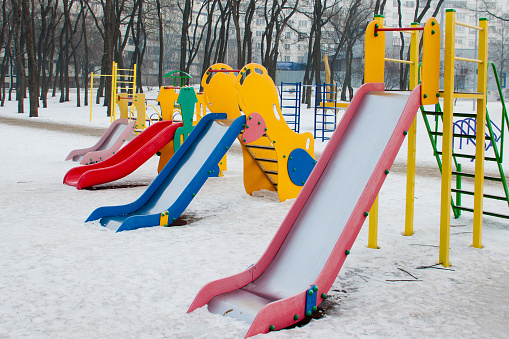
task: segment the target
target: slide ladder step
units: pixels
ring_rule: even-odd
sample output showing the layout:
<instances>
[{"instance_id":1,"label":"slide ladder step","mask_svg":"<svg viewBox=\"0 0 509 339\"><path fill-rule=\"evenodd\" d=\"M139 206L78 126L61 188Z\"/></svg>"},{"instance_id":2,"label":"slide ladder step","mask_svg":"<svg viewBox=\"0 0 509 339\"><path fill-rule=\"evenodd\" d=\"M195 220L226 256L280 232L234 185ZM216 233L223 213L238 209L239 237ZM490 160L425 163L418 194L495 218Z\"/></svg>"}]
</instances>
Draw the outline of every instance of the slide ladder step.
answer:
<instances>
[{"instance_id":1,"label":"slide ladder step","mask_svg":"<svg viewBox=\"0 0 509 339\"><path fill-rule=\"evenodd\" d=\"M264 162L276 163L278 162L277 159L261 158L253 158L257 161Z\"/></svg>"},{"instance_id":2,"label":"slide ladder step","mask_svg":"<svg viewBox=\"0 0 509 339\"><path fill-rule=\"evenodd\" d=\"M483 211L483 214L496 217L507 219L509 219L509 215L505 215L503 214L486 211ZM454 206L454 208L464 211L471 212L473 213L473 208L471 208L460 206Z\"/></svg>"},{"instance_id":3,"label":"slide ladder step","mask_svg":"<svg viewBox=\"0 0 509 339\"><path fill-rule=\"evenodd\" d=\"M275 150L275 148L271 146L255 145L245 145L245 147L250 148L262 149L269 150Z\"/></svg>"},{"instance_id":4,"label":"slide ladder step","mask_svg":"<svg viewBox=\"0 0 509 339\"><path fill-rule=\"evenodd\" d=\"M263 171L267 174L271 174L276 175L279 173L277 171L267 170Z\"/></svg>"},{"instance_id":5,"label":"slide ladder step","mask_svg":"<svg viewBox=\"0 0 509 339\"><path fill-rule=\"evenodd\" d=\"M466 173L462 172L452 171L452 175L457 175L471 178L475 178L475 174L470 173ZM484 177L486 180L495 181L501 182L502 180L503 179L499 177L485 176Z\"/></svg>"},{"instance_id":6,"label":"slide ladder step","mask_svg":"<svg viewBox=\"0 0 509 339\"><path fill-rule=\"evenodd\" d=\"M498 200L507 201L507 197L503 196L497 196L488 194L484 194L482 195L486 198ZM474 196L474 192L451 188L451 192L461 193L462 194Z\"/></svg>"},{"instance_id":7,"label":"slide ladder step","mask_svg":"<svg viewBox=\"0 0 509 339\"><path fill-rule=\"evenodd\" d=\"M458 153L452 153L453 157L465 158L470 159L475 159L475 155L464 154ZM497 161L497 159L493 157L485 157L485 160L488 161ZM437 154L442 155L442 152L440 151L438 151Z\"/></svg>"},{"instance_id":8,"label":"slide ladder step","mask_svg":"<svg viewBox=\"0 0 509 339\"><path fill-rule=\"evenodd\" d=\"M476 135L460 134L455 134L457 133L453 134L453 137L466 138L475 139L476 137ZM443 136L443 133L441 132L429 132L429 134L439 136Z\"/></svg>"}]
</instances>

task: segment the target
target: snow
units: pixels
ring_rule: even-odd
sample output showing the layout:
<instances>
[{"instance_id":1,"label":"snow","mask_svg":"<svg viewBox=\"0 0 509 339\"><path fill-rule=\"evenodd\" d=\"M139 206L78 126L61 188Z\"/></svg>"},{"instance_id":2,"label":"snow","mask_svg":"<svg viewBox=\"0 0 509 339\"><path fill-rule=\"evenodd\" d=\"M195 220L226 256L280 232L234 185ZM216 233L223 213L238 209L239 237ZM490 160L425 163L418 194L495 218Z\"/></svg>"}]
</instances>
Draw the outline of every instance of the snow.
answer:
<instances>
[{"instance_id":1,"label":"snow","mask_svg":"<svg viewBox=\"0 0 509 339\"><path fill-rule=\"evenodd\" d=\"M62 184L63 174L78 164L63 161L72 149L93 145L110 123L103 106L93 105L93 121L89 123L89 107L75 108L75 101L60 104L52 97L47 109L39 109L40 118L28 118L26 114L17 114L17 102L8 102L0 111L3 150L0 228L0 337L65 338L237 338L245 336L248 324L210 313L204 307L187 315L187 309L201 287L208 282L239 272L260 258L294 200L280 203L275 192L261 191L249 197L243 189L242 153L237 142L228 153L228 169L223 178L210 178L184 214L188 224L167 228L157 227L116 234L94 222L83 222L96 207L129 203L138 198L157 174L157 156L127 177L94 190L79 190ZM369 337L505 337L509 329L509 255L507 248L509 237L508 220L484 217L482 249L472 248L472 214L466 212L458 219L452 219L450 246L451 267L420 268L438 263L440 203L440 179L429 141L419 116L414 236L401 236L404 229L406 176L405 172L406 142L402 148L380 193L379 250L367 248L367 223L363 228L320 311L321 315L304 326L257 336L267 338ZM312 110L303 109L303 131L312 131ZM500 102L489 102L491 118L501 113ZM457 103L462 110L471 110L471 100ZM492 210L508 214L507 206L496 205ZM315 148L318 156L325 144L317 141ZM157 91L151 91L146 97L156 97Z\"/></svg>"}]
</instances>

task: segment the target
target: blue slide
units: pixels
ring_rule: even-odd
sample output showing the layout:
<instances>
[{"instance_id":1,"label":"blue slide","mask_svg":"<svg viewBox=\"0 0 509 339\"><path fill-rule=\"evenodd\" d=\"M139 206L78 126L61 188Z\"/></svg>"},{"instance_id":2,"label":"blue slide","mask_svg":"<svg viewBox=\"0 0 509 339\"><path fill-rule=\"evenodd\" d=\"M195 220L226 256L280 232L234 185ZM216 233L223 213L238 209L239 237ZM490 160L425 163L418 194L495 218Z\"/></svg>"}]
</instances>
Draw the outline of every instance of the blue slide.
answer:
<instances>
[{"instance_id":1,"label":"blue slide","mask_svg":"<svg viewBox=\"0 0 509 339\"><path fill-rule=\"evenodd\" d=\"M117 232L160 225L161 215L167 213L169 225L181 215L199 190L210 176L218 176L218 164L231 145L244 128L245 116L234 119L227 119L227 115L223 113L216 114L212 113L204 116L195 127L186 140L143 194L135 202L125 205L101 207L93 211L86 222L100 219L102 225Z\"/></svg>"}]
</instances>

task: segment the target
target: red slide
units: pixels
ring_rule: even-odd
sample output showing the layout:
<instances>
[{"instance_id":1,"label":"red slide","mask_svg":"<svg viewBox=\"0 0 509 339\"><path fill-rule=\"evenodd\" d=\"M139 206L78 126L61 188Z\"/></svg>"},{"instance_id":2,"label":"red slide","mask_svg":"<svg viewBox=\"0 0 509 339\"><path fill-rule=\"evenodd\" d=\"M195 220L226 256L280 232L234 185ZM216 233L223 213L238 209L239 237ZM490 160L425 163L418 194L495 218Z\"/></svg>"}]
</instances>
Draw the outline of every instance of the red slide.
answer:
<instances>
[{"instance_id":1,"label":"red slide","mask_svg":"<svg viewBox=\"0 0 509 339\"><path fill-rule=\"evenodd\" d=\"M182 127L182 123L172 123L172 121L161 121L153 124L121 149L114 155L102 162L90 165L76 167L68 171L63 180L63 183L71 186L75 186L80 189L117 180L124 177L133 172L173 139L175 132L178 127Z\"/></svg>"}]
</instances>

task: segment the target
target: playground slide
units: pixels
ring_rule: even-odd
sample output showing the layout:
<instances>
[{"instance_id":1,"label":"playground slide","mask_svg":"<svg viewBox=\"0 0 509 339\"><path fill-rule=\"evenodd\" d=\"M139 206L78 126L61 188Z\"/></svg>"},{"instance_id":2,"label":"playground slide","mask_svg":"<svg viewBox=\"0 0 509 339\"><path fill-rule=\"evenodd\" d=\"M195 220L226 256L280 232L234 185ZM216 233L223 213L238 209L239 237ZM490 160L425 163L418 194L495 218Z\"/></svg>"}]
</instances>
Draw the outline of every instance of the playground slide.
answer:
<instances>
[{"instance_id":1,"label":"playground slide","mask_svg":"<svg viewBox=\"0 0 509 339\"><path fill-rule=\"evenodd\" d=\"M404 131L409 128L420 105L420 85L412 92L385 92L383 83L372 83L364 85L358 90L345 114L310 176L267 249L259 260L242 273L215 281L204 286L195 298L188 311L192 311L207 304L210 312L229 316L247 322L250 326L246 337L287 327L312 314L330 289L360 230L405 137Z\"/></svg>"},{"instance_id":2,"label":"playground slide","mask_svg":"<svg viewBox=\"0 0 509 339\"><path fill-rule=\"evenodd\" d=\"M160 121L152 125L136 137L111 157L101 162L90 165L75 167L68 171L63 180L64 184L75 186L80 189L117 180L126 176L138 168L163 147L171 141L172 141L177 128L182 126L182 123L173 123L170 121Z\"/></svg>"},{"instance_id":3,"label":"playground slide","mask_svg":"<svg viewBox=\"0 0 509 339\"><path fill-rule=\"evenodd\" d=\"M135 121L126 118L122 119L118 119L113 122L96 144L88 148L78 149L71 151L65 160L80 161L81 164L89 164L105 160L117 152L131 133L132 133Z\"/></svg>"},{"instance_id":4,"label":"playground slide","mask_svg":"<svg viewBox=\"0 0 509 339\"><path fill-rule=\"evenodd\" d=\"M86 222L99 219L102 225L117 232L159 225L169 225L180 216L210 175L216 177L219 171L218 164L231 145L244 128L245 116L241 116L236 119L227 119L227 115L210 113L202 118L181 146L143 194L133 203L120 206L101 207L92 212Z\"/></svg>"}]
</instances>

